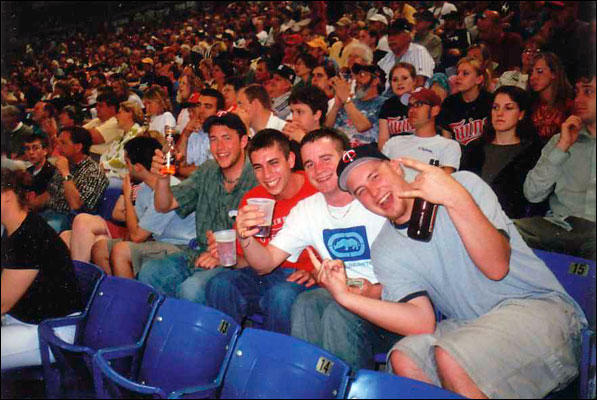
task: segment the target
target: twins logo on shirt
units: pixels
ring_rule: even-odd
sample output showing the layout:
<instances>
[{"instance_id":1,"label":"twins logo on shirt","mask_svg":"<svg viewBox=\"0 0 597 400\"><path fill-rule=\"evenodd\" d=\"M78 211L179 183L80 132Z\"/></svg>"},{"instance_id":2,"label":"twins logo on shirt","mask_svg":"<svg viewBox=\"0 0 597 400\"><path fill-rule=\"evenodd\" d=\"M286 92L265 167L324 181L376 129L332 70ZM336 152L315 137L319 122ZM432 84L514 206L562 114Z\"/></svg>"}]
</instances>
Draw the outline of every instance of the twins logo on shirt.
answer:
<instances>
[{"instance_id":1,"label":"twins logo on shirt","mask_svg":"<svg viewBox=\"0 0 597 400\"><path fill-rule=\"evenodd\" d=\"M359 226L341 229L327 229L323 231L323 235L324 243L329 253L333 259L340 259L345 262L370 259L370 250L365 226Z\"/></svg>"},{"instance_id":2,"label":"twins logo on shirt","mask_svg":"<svg viewBox=\"0 0 597 400\"><path fill-rule=\"evenodd\" d=\"M466 145L475 139L481 136L484 126L486 122L487 118L480 119L474 120L471 118L467 124L465 119L458 122L449 124L450 128L454 134L454 138L462 145Z\"/></svg>"},{"instance_id":3,"label":"twins logo on shirt","mask_svg":"<svg viewBox=\"0 0 597 400\"><path fill-rule=\"evenodd\" d=\"M401 119L404 117L400 116L401 117L390 117L387 119L388 123L388 129L390 133L396 135L405 132L411 132L413 129L409 122L408 118Z\"/></svg>"}]
</instances>

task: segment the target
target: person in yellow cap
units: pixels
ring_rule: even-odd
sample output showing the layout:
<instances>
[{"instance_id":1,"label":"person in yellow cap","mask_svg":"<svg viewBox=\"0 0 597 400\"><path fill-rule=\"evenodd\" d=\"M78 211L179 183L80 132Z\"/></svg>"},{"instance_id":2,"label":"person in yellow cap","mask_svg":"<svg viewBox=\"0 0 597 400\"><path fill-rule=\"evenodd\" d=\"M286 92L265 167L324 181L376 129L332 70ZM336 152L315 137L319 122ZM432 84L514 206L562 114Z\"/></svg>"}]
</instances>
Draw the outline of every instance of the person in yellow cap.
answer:
<instances>
[{"instance_id":1,"label":"person in yellow cap","mask_svg":"<svg viewBox=\"0 0 597 400\"><path fill-rule=\"evenodd\" d=\"M350 32L350 28L353 22L350 18L346 17L341 17L335 24L335 33L338 39L330 48L329 53L329 57L335 61L340 67L344 67L345 61L342 56L342 49L352 41L349 34Z\"/></svg>"},{"instance_id":2,"label":"person in yellow cap","mask_svg":"<svg viewBox=\"0 0 597 400\"><path fill-rule=\"evenodd\" d=\"M332 62L337 70L339 68L337 62L329 57L329 49L324 37L318 36L306 43L308 45L307 52L314 57L317 61L317 65L321 65L328 62Z\"/></svg>"}]
</instances>

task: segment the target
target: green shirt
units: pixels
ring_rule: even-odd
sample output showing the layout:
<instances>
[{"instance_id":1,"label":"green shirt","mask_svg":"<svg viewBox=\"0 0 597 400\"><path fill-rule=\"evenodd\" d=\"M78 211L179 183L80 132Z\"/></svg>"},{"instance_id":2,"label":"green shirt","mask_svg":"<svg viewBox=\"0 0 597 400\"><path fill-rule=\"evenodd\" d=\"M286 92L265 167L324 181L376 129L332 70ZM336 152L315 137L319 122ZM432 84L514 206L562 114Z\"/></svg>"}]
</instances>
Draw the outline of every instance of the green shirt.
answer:
<instances>
[{"instance_id":1,"label":"green shirt","mask_svg":"<svg viewBox=\"0 0 597 400\"><path fill-rule=\"evenodd\" d=\"M556 147L560 138L560 134L553 136L543 149L541 157L534 168L528 174L524 184L524 195L530 202L540 202L549 196L549 201L552 214L557 218L562 219L569 216L575 216L595 222L596 192L596 139L587 131L586 126L583 126L576 141L566 153Z\"/></svg>"},{"instance_id":2,"label":"green shirt","mask_svg":"<svg viewBox=\"0 0 597 400\"><path fill-rule=\"evenodd\" d=\"M220 168L215 160L209 160L204 163L185 180L171 189L174 196L179 205L176 212L182 219L195 211L197 241L198 245L197 252L206 252L207 246L206 230L211 230L215 231L229 229L233 227L233 221L228 215L229 210L236 210L245 193L257 185L250 160L247 155L241 178L229 194L224 187L224 178Z\"/></svg>"}]
</instances>

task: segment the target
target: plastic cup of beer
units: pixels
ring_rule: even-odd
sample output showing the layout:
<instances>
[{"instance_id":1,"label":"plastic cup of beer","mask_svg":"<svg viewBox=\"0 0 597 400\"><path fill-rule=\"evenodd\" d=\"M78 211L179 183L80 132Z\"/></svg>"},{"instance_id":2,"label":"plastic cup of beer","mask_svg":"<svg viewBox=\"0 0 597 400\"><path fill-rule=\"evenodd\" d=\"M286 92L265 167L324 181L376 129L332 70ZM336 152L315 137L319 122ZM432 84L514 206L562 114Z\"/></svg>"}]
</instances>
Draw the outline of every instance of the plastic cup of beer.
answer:
<instances>
[{"instance_id":1,"label":"plastic cup of beer","mask_svg":"<svg viewBox=\"0 0 597 400\"><path fill-rule=\"evenodd\" d=\"M265 216L264 217L265 223L259 226L253 227L251 229L259 228L259 232L253 236L260 238L265 238L270 237L271 233L271 228L274 209L275 204L275 200L264 198L252 198L247 200L247 204L257 206L264 212Z\"/></svg>"},{"instance_id":2,"label":"plastic cup of beer","mask_svg":"<svg viewBox=\"0 0 597 400\"><path fill-rule=\"evenodd\" d=\"M236 265L237 261L236 248L236 230L222 230L214 233L217 247L219 255L219 259L221 266L226 267L230 267Z\"/></svg>"}]
</instances>

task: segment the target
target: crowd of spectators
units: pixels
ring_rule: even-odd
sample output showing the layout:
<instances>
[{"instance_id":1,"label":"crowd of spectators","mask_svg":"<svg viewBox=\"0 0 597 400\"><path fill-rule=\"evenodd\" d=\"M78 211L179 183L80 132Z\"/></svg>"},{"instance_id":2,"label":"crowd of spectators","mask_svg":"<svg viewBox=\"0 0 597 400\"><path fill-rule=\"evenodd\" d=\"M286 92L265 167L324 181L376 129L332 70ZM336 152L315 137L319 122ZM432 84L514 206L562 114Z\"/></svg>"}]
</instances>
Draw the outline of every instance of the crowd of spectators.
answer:
<instances>
[{"instance_id":1,"label":"crowd of spectators","mask_svg":"<svg viewBox=\"0 0 597 400\"><path fill-rule=\"evenodd\" d=\"M60 294L72 296L72 285L61 286L60 280L72 280L72 273L24 250L43 241L47 253L97 264L109 274L141 280L166 294L205 304L227 312L240 322L255 311L265 314L265 328L302 338L337 354L356 368L371 367L375 352L392 350L387 363L395 373L440 385L470 396L543 396L574 377L573 330L564 334L572 349L555 361L573 370L571 374L547 376L550 365L512 355L523 351L493 334L479 339L461 321L480 321L503 303L530 297L541 299L518 314L504 307L501 317L483 326L493 332L497 323L507 323L519 343L549 362L524 322L513 327L518 318L578 313L576 319L557 322L569 327L586 323L578 308L534 257L527 246L595 260L595 121L595 4L589 2L589 23L578 19L581 2L452 2L438 1L344 2L339 16L332 2L232 2L208 12L190 11L182 18L167 17L150 25L132 21L109 32L91 35L83 31L25 46L21 57L2 74L2 313L13 315L2 329L2 368L37 363L35 352L20 359L8 327L34 327L42 318L73 313L74 305L66 301L52 309L29 312L24 305L50 302ZM429 197L448 211L439 213L435 252L396 236L408 221L401 206L404 197L380 192L390 187ZM238 234L238 263L234 269L221 267L213 232L234 227ZM276 201L271 238L254 239L262 214L246 200L266 197ZM407 283L397 280L392 268L401 262L409 266L425 261L438 275L427 279L402 266ZM162 174L167 135L174 131L176 178ZM430 300L458 324L430 331ZM105 190L123 190L109 218L97 215ZM459 264L458 273L475 278L435 282L445 263ZM495 381L491 369L494 361L507 371ZM501 263L504 246L511 246L512 258ZM437 344L434 361L421 355ZM558 293L557 300L545 305L546 293ZM526 378L539 381L530 389L522 383ZM542 344L549 349L556 345L550 337ZM428 167L430 159L439 160L439 168ZM467 205L470 218L458 213ZM433 288L415 282L424 278ZM479 351L489 346L500 351Z\"/></svg>"}]
</instances>

